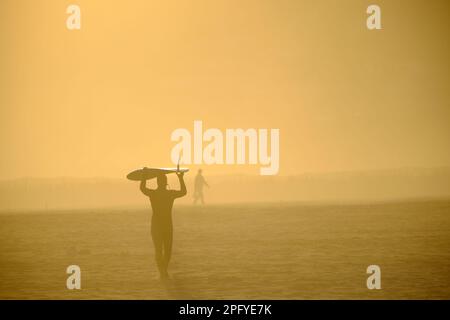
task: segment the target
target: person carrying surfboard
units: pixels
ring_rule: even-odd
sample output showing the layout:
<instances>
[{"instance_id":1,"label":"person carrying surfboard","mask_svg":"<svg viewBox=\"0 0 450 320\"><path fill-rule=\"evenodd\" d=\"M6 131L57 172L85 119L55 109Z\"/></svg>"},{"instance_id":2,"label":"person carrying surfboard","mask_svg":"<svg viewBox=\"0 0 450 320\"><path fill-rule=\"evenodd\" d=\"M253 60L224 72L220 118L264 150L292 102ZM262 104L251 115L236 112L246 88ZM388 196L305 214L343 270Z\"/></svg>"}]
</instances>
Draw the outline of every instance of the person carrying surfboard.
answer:
<instances>
[{"instance_id":1,"label":"person carrying surfboard","mask_svg":"<svg viewBox=\"0 0 450 320\"><path fill-rule=\"evenodd\" d=\"M184 180L184 172L177 169L176 173L178 177L180 185L180 190L167 190L167 179L166 172L162 170L156 174L157 182L157 189L151 189L146 187L147 176L146 171L150 171L155 169L142 168L142 179L140 185L140 189L144 195L148 196L150 200L153 212L151 222L151 234L154 245L156 262L162 280L169 278L168 267L171 258L173 235L172 212L173 203L175 199L185 196L187 192Z\"/></svg>"}]
</instances>

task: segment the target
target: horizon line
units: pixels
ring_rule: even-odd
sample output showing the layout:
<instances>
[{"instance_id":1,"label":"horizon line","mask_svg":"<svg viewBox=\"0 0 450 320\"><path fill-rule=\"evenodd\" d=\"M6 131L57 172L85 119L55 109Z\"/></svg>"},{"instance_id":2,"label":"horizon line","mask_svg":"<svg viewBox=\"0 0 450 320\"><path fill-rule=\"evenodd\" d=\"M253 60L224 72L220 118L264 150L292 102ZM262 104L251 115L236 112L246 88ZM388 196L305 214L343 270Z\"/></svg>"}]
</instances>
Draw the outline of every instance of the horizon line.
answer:
<instances>
[{"instance_id":1,"label":"horizon line","mask_svg":"<svg viewBox=\"0 0 450 320\"><path fill-rule=\"evenodd\" d=\"M448 170L450 173L450 165L443 165L441 166L428 167L422 166L413 166L395 167L372 169L357 169L353 170L349 169L324 171L306 171L301 173L287 174L281 174L266 176L254 173L244 173L240 172L232 173L214 173L206 176L211 177L234 177L238 176L255 177L260 177L263 179L271 179L291 177L298 177L310 175L321 176L319 175L340 174L351 174L380 172L399 171L414 170L418 171L435 170ZM48 176L25 176L10 178L0 178L0 183L24 180L60 180L64 179L75 180L127 180L125 174L123 178L116 176Z\"/></svg>"}]
</instances>

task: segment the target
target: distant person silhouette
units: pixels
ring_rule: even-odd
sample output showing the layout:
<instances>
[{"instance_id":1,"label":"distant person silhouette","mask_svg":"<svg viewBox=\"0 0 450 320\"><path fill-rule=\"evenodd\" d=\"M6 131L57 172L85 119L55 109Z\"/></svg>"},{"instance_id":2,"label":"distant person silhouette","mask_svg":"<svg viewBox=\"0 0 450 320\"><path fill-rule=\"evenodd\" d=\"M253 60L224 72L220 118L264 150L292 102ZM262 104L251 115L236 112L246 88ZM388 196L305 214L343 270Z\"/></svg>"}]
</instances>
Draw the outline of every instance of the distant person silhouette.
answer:
<instances>
[{"instance_id":1,"label":"distant person silhouette","mask_svg":"<svg viewBox=\"0 0 450 320\"><path fill-rule=\"evenodd\" d=\"M194 191L194 203L195 205L200 198L201 203L204 204L203 186L204 188L205 184L208 188L209 186L206 181L202 174L202 169L199 169L197 174L195 178Z\"/></svg>"},{"instance_id":2,"label":"distant person silhouette","mask_svg":"<svg viewBox=\"0 0 450 320\"><path fill-rule=\"evenodd\" d=\"M184 174L183 172L176 172L180 183L180 190L167 190L167 178L165 174L161 174L157 176L157 189L150 189L146 187L146 180L141 180L140 189L143 194L147 195L150 199L153 213L151 223L151 233L154 245L156 262L160 275L161 279L168 279L168 266L171 258L173 234L172 213L173 204L175 199L185 196L187 192L184 180L183 178Z\"/></svg>"}]
</instances>

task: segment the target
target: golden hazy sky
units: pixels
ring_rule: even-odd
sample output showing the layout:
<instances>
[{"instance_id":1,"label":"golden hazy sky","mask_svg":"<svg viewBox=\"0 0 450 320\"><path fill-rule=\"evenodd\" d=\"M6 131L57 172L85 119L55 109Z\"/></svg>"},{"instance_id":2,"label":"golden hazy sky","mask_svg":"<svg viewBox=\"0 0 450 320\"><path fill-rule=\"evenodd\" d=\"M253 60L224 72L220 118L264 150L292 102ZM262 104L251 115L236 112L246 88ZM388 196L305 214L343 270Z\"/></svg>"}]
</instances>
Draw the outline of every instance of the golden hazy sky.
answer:
<instances>
[{"instance_id":1,"label":"golden hazy sky","mask_svg":"<svg viewBox=\"0 0 450 320\"><path fill-rule=\"evenodd\" d=\"M202 120L205 128L280 128L280 174L404 167L429 167L450 165L450 69L449 60L450 0L414 1L375 1L382 9L382 30L370 31L366 28L366 8L373 1L315 1L222 0L156 1L141 0L109 1L2 0L0 4L0 85L0 179L28 176L48 177L61 176L103 176L118 177L139 166L170 166L171 131L183 127L192 129L193 120ZM259 166L215 166L205 167L208 173L259 173ZM81 30L69 31L66 26L68 4L78 4L81 8Z\"/></svg>"}]
</instances>

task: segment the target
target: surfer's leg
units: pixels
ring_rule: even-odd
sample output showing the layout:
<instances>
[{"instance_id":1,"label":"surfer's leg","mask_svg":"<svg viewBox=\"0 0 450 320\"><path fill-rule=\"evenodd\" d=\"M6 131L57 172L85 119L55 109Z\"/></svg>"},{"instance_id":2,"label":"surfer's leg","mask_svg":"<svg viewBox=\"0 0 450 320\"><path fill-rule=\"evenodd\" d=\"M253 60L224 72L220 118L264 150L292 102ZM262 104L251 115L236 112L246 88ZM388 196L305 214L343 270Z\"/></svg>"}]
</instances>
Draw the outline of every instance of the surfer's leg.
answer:
<instances>
[{"instance_id":1,"label":"surfer's leg","mask_svg":"<svg viewBox=\"0 0 450 320\"><path fill-rule=\"evenodd\" d=\"M161 277L164 277L165 273L164 268L163 245L163 239L159 231L152 230L152 237L154 245L156 263Z\"/></svg>"},{"instance_id":2,"label":"surfer's leg","mask_svg":"<svg viewBox=\"0 0 450 320\"><path fill-rule=\"evenodd\" d=\"M173 237L173 233L172 229L168 230L164 237L163 243L164 249L164 267L166 275L168 275L167 272L168 266L171 259L172 249Z\"/></svg>"}]
</instances>

